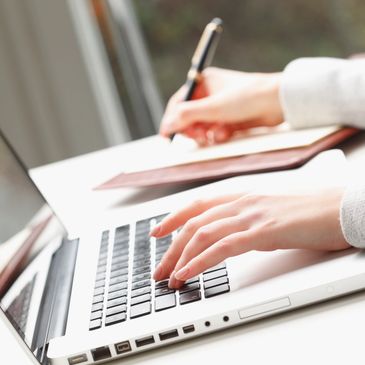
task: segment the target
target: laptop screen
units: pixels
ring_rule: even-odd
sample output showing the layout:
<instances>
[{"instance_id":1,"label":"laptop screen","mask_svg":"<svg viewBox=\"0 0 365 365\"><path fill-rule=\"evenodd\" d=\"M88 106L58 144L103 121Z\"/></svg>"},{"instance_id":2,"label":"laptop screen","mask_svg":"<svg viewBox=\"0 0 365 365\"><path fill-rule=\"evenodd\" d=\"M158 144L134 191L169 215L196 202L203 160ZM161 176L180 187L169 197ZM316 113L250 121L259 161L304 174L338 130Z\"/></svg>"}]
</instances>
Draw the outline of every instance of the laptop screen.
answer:
<instances>
[{"instance_id":1,"label":"laptop screen","mask_svg":"<svg viewBox=\"0 0 365 365\"><path fill-rule=\"evenodd\" d=\"M51 242L55 240L56 234L51 233L54 229L58 236L64 230L43 197L28 175L26 170L0 130L0 306L12 324L28 346L32 348L32 338L36 325L38 312L42 298L42 290L37 291L38 298L32 298L33 291L37 284L37 272L42 269L42 265L46 265L46 260L40 260L40 256L44 256L45 248L50 246Z\"/></svg>"}]
</instances>

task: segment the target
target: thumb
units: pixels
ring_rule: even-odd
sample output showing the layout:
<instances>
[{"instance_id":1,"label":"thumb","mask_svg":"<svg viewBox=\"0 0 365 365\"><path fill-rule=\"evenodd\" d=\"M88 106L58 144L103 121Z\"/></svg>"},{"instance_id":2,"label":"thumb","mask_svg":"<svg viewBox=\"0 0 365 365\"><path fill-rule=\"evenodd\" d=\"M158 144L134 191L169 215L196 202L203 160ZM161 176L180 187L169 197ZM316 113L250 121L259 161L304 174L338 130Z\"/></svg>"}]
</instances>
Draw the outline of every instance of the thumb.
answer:
<instances>
[{"instance_id":1,"label":"thumb","mask_svg":"<svg viewBox=\"0 0 365 365\"><path fill-rule=\"evenodd\" d=\"M214 98L210 96L200 99L182 102L178 103L174 108L165 114L162 120L160 130L162 135L169 135L173 133L184 131L188 127L197 122L213 122L217 120L217 104L214 100Z\"/></svg>"}]
</instances>

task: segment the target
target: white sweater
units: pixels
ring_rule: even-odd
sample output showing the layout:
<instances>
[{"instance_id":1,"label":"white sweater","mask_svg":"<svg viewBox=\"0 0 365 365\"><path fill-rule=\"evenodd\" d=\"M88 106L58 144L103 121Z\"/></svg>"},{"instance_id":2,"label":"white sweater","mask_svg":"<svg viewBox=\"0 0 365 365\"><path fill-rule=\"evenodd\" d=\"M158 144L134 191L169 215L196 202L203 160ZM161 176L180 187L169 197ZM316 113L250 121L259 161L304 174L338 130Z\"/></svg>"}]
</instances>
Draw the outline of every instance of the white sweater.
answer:
<instances>
[{"instance_id":1,"label":"white sweater","mask_svg":"<svg viewBox=\"0 0 365 365\"><path fill-rule=\"evenodd\" d=\"M324 125L343 124L354 126L365 129L365 59L347 60L328 58L303 58L291 62L284 70L280 93L285 119L295 128L299 128ZM347 187L341 203L340 216L341 225L344 236L348 243L356 247L365 247L365 177L362 185L356 184Z\"/></svg>"}]
</instances>

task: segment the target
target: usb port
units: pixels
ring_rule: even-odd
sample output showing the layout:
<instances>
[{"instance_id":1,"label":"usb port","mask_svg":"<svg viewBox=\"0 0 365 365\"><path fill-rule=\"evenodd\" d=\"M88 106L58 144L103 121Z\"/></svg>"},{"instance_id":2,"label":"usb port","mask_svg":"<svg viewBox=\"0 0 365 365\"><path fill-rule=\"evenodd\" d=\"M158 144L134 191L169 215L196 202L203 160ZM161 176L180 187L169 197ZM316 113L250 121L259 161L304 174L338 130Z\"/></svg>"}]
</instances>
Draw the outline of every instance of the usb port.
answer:
<instances>
[{"instance_id":1,"label":"usb port","mask_svg":"<svg viewBox=\"0 0 365 365\"><path fill-rule=\"evenodd\" d=\"M111 357L111 355L110 350L108 346L104 346L106 347L101 347L91 350L91 351L94 361L103 360Z\"/></svg>"},{"instance_id":2,"label":"usb port","mask_svg":"<svg viewBox=\"0 0 365 365\"><path fill-rule=\"evenodd\" d=\"M154 343L155 341L153 336L147 336L149 337L145 337L140 339L135 340L136 345L137 347L141 347L146 345Z\"/></svg>"},{"instance_id":3,"label":"usb port","mask_svg":"<svg viewBox=\"0 0 365 365\"><path fill-rule=\"evenodd\" d=\"M190 333L195 331L195 329L194 325L187 325L189 326L185 326L183 327L183 331L185 334Z\"/></svg>"},{"instance_id":4,"label":"usb port","mask_svg":"<svg viewBox=\"0 0 365 365\"><path fill-rule=\"evenodd\" d=\"M116 353L119 354L120 354L131 351L131 346L129 341L125 341L123 342L122 342L115 344Z\"/></svg>"},{"instance_id":5,"label":"usb port","mask_svg":"<svg viewBox=\"0 0 365 365\"><path fill-rule=\"evenodd\" d=\"M175 328L174 330L170 330L159 334L159 337L161 341L169 339L176 337L178 337L178 332Z\"/></svg>"},{"instance_id":6,"label":"usb port","mask_svg":"<svg viewBox=\"0 0 365 365\"><path fill-rule=\"evenodd\" d=\"M68 359L69 365L74 365L82 363L87 361L87 355L85 354L81 354L72 357Z\"/></svg>"}]
</instances>

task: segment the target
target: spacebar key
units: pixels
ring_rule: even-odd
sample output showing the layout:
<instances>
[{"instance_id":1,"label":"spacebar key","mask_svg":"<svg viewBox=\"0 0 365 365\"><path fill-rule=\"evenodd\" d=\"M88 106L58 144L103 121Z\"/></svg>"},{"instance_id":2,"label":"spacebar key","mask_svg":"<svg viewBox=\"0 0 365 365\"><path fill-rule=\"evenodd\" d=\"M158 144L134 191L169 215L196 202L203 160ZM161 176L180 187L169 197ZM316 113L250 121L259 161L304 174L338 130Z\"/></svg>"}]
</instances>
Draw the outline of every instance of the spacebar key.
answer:
<instances>
[{"instance_id":1,"label":"spacebar key","mask_svg":"<svg viewBox=\"0 0 365 365\"><path fill-rule=\"evenodd\" d=\"M146 315L151 313L151 304L150 302L146 302L144 303L138 304L131 307L130 312L130 318L136 318L141 316Z\"/></svg>"}]
</instances>

